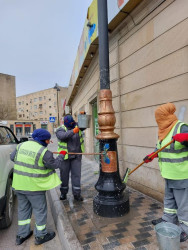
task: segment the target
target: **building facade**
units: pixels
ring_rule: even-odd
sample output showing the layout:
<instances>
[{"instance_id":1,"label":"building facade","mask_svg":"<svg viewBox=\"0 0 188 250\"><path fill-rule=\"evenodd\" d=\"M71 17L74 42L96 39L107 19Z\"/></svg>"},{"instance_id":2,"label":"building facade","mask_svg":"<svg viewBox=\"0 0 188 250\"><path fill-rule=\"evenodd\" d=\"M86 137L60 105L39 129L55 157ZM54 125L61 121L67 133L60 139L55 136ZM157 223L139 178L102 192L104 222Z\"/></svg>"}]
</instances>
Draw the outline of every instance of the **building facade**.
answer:
<instances>
[{"instance_id":1,"label":"building facade","mask_svg":"<svg viewBox=\"0 0 188 250\"><path fill-rule=\"evenodd\" d=\"M154 115L155 109L160 105L169 102L175 103L177 109L176 114L179 119L188 123L188 58L187 54L188 48L188 0L146 0L136 1L130 0L128 1L115 1L113 2L124 3L122 8L109 24L110 87L113 97L113 106L116 118L116 127L115 132L120 135L118 142L118 149L120 172L122 177L128 167L132 169L142 162L144 157L155 149L158 136L157 133L157 126ZM76 78L72 77L70 81L68 92L68 104L72 109L72 113L76 119L80 110L85 110L87 114L91 115L90 126L85 132L86 152L94 152L98 147L98 141L94 138L98 132L97 114L98 112L98 95L100 88L99 61L97 40L92 40L90 45ZM145 164L129 177L128 184L134 188L150 196L162 201L164 192L164 181L160 174L157 160L156 159L151 163Z\"/></svg>"},{"instance_id":2,"label":"building facade","mask_svg":"<svg viewBox=\"0 0 188 250\"><path fill-rule=\"evenodd\" d=\"M0 120L16 119L17 118L16 111L16 100L15 81L15 76L13 76L5 74L0 73L0 113Z\"/></svg>"},{"instance_id":3,"label":"building facade","mask_svg":"<svg viewBox=\"0 0 188 250\"><path fill-rule=\"evenodd\" d=\"M52 88L36 92L21 96L16 98L17 106L17 117L18 123L16 124L16 128L17 133L27 134L33 131L33 129L29 130L32 128L32 124L35 124L37 129L39 127L47 129L51 132L58 126L61 124L62 117L63 117L66 100L67 88L58 86L58 89ZM40 125L36 125L37 120Z\"/></svg>"}]
</instances>

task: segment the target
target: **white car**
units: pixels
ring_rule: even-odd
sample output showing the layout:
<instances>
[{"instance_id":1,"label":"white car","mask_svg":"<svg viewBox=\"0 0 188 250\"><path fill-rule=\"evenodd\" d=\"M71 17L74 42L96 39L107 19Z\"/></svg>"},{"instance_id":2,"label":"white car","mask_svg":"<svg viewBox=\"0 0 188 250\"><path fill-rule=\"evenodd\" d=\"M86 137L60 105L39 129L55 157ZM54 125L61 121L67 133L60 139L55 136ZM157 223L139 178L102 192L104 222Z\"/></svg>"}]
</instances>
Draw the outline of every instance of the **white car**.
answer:
<instances>
[{"instance_id":1,"label":"white car","mask_svg":"<svg viewBox=\"0 0 188 250\"><path fill-rule=\"evenodd\" d=\"M29 138L21 138L19 142L16 137L8 127L0 125L0 228L4 228L8 227L11 223L12 221L13 213L14 197L12 188L13 168L14 164L10 159L10 153L12 153L16 147L18 143L29 140L27 139Z\"/></svg>"}]
</instances>

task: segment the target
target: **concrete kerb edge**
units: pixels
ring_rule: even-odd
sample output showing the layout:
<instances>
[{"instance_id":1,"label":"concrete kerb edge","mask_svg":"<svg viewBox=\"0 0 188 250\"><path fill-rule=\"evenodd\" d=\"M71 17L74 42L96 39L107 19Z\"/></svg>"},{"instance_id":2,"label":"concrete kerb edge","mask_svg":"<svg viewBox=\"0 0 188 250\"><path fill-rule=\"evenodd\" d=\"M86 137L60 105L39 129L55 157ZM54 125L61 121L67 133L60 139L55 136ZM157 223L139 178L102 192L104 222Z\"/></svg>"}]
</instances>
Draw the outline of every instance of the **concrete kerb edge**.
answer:
<instances>
[{"instance_id":1,"label":"concrete kerb edge","mask_svg":"<svg viewBox=\"0 0 188 250\"><path fill-rule=\"evenodd\" d=\"M59 199L56 189L52 189L47 192L51 209L52 214L56 227L63 250L70 250L75 249L79 250L83 249L74 231L70 222L63 204Z\"/></svg>"}]
</instances>

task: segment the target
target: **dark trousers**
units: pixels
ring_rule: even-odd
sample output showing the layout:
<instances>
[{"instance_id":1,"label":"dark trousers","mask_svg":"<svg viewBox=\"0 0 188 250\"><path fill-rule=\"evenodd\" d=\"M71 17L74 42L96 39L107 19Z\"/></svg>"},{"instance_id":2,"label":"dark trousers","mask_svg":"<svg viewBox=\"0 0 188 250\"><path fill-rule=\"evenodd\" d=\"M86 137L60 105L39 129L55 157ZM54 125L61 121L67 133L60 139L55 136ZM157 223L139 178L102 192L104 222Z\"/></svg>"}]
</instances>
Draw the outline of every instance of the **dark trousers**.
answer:
<instances>
[{"instance_id":1,"label":"dark trousers","mask_svg":"<svg viewBox=\"0 0 188 250\"><path fill-rule=\"evenodd\" d=\"M76 156L76 158L64 160L63 165L60 171L60 175L62 183L60 189L61 193L63 194L67 194L69 189L69 176L71 172L72 191L73 195L80 195L81 191L81 158L77 158Z\"/></svg>"}]
</instances>

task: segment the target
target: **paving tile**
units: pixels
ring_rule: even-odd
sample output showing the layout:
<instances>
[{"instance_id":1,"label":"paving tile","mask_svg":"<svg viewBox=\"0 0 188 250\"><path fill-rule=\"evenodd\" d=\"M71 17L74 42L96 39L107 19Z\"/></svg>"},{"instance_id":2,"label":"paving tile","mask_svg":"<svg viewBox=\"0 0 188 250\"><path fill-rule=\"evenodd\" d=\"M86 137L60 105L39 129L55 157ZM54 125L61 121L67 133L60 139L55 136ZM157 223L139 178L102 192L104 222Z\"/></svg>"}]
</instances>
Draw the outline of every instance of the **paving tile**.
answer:
<instances>
[{"instance_id":1,"label":"paving tile","mask_svg":"<svg viewBox=\"0 0 188 250\"><path fill-rule=\"evenodd\" d=\"M135 235L136 239L139 240L145 239L152 236L152 235L147 232L146 233L142 233Z\"/></svg>"},{"instance_id":2,"label":"paving tile","mask_svg":"<svg viewBox=\"0 0 188 250\"><path fill-rule=\"evenodd\" d=\"M89 238L80 242L84 245L94 241L96 241L96 237L92 237L90 238Z\"/></svg>"},{"instance_id":3,"label":"paving tile","mask_svg":"<svg viewBox=\"0 0 188 250\"><path fill-rule=\"evenodd\" d=\"M128 236L126 237L125 237L121 239L119 239L119 242L122 244L126 243L130 243L136 241L136 238L133 236Z\"/></svg>"},{"instance_id":4,"label":"paving tile","mask_svg":"<svg viewBox=\"0 0 188 250\"><path fill-rule=\"evenodd\" d=\"M89 243L90 248L93 250L103 250L103 248L101 244L98 242L97 241Z\"/></svg>"},{"instance_id":5,"label":"paving tile","mask_svg":"<svg viewBox=\"0 0 188 250\"><path fill-rule=\"evenodd\" d=\"M114 249L114 247L118 246L121 244L117 241L115 241L110 243L109 243L105 245L103 245L103 249L105 250Z\"/></svg>"},{"instance_id":6,"label":"paving tile","mask_svg":"<svg viewBox=\"0 0 188 250\"><path fill-rule=\"evenodd\" d=\"M134 248L138 247L136 248L146 245L148 245L150 243L147 239L145 240L141 240L133 242L131 243L136 247Z\"/></svg>"},{"instance_id":7,"label":"paving tile","mask_svg":"<svg viewBox=\"0 0 188 250\"><path fill-rule=\"evenodd\" d=\"M91 249L89 245L87 244L88 245L83 245L83 250L90 250Z\"/></svg>"},{"instance_id":8,"label":"paving tile","mask_svg":"<svg viewBox=\"0 0 188 250\"><path fill-rule=\"evenodd\" d=\"M114 248L114 250L131 250L136 248L130 243L126 243L128 244L123 244Z\"/></svg>"},{"instance_id":9,"label":"paving tile","mask_svg":"<svg viewBox=\"0 0 188 250\"><path fill-rule=\"evenodd\" d=\"M131 188L127 187L126 189L129 193L130 211L126 215L116 218L101 217L93 213L93 200L97 193L94 187L98 179L98 175L94 175L91 170L91 166L88 167L87 160L83 160L82 169L82 194L84 197L84 202L80 203L75 203L71 191L71 183L69 189L68 199L62 203L66 211L76 235L84 250L108 250L112 249L119 250L159 250L154 227L151 223L152 220L161 217L163 213L163 205L160 203ZM181 250L188 250L188 242L181 243ZM59 189L57 189L58 195L59 193Z\"/></svg>"},{"instance_id":10,"label":"paving tile","mask_svg":"<svg viewBox=\"0 0 188 250\"><path fill-rule=\"evenodd\" d=\"M112 242L118 240L125 237L124 236L124 235L120 233L121 234L117 234L113 236L108 237L106 238L110 241L108 242Z\"/></svg>"}]
</instances>

